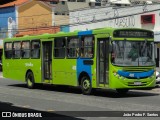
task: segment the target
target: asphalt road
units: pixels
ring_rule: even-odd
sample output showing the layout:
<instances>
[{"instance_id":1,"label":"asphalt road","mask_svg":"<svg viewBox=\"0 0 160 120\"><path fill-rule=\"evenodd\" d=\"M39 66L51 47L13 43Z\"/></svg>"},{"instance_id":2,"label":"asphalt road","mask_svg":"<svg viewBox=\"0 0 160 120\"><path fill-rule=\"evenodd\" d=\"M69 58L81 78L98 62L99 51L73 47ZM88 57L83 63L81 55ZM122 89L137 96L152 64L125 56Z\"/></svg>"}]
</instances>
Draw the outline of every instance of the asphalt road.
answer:
<instances>
[{"instance_id":1,"label":"asphalt road","mask_svg":"<svg viewBox=\"0 0 160 120\"><path fill-rule=\"evenodd\" d=\"M108 120L118 119L127 120L135 120L135 117L124 117L118 118L115 116L120 114L114 112L125 111L131 112L134 111L150 111L148 112L156 111L160 111L160 87L152 90L133 90L129 91L127 95L120 96L113 90L98 90L92 95L87 96L81 94L81 90L77 88L74 88L62 86L39 85L34 89L28 89L25 84L25 83L8 79L3 78L0 72L0 108L1 112L6 111L19 111L23 112L24 111L28 111L43 112L43 116L44 115L52 117L58 116L65 117L65 119L102 119L106 119L103 112L88 112L91 111L109 111L107 114L111 115L111 117L108 117ZM152 117L140 117L137 119L151 120ZM158 117L153 117L152 119L160 119L160 113ZM111 114L110 111L113 111Z\"/></svg>"}]
</instances>

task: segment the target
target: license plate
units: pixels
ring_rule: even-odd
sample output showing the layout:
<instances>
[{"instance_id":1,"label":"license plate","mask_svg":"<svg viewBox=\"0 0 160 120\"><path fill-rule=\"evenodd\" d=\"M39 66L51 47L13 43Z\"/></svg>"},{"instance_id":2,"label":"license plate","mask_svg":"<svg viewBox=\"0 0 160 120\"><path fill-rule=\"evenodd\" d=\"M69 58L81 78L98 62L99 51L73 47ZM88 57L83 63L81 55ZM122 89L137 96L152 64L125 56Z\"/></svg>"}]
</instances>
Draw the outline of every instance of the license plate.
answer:
<instances>
[{"instance_id":1,"label":"license plate","mask_svg":"<svg viewBox=\"0 0 160 120\"><path fill-rule=\"evenodd\" d=\"M134 82L134 85L141 85L143 83L139 82Z\"/></svg>"}]
</instances>

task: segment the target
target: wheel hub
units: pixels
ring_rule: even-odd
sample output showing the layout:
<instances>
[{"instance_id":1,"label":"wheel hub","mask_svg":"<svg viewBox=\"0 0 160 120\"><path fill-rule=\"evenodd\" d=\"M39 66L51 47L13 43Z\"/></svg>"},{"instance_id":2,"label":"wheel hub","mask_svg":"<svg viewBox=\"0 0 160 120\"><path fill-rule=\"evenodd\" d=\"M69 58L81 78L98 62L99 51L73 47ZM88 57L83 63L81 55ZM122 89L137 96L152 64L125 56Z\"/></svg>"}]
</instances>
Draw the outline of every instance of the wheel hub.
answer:
<instances>
[{"instance_id":1,"label":"wheel hub","mask_svg":"<svg viewBox=\"0 0 160 120\"><path fill-rule=\"evenodd\" d=\"M31 86L32 84L32 82L30 78L28 78L27 82L28 80L28 85Z\"/></svg>"},{"instance_id":2,"label":"wheel hub","mask_svg":"<svg viewBox=\"0 0 160 120\"><path fill-rule=\"evenodd\" d=\"M90 82L88 80L84 80L83 85L84 89L89 89L90 85Z\"/></svg>"}]
</instances>

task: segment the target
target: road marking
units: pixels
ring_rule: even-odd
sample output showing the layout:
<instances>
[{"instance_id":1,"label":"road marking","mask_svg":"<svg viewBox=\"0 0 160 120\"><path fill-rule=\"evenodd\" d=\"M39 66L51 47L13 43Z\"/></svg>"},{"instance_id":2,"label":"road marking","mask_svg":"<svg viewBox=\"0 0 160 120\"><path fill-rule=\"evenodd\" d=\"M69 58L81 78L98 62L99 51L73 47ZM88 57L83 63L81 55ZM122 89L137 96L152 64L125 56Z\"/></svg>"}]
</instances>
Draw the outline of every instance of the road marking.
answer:
<instances>
[{"instance_id":1,"label":"road marking","mask_svg":"<svg viewBox=\"0 0 160 120\"><path fill-rule=\"evenodd\" d=\"M46 111L48 112L54 112L55 110L50 109L48 110Z\"/></svg>"},{"instance_id":2,"label":"road marking","mask_svg":"<svg viewBox=\"0 0 160 120\"><path fill-rule=\"evenodd\" d=\"M30 106L28 105L26 105L21 107L25 108L30 108Z\"/></svg>"}]
</instances>

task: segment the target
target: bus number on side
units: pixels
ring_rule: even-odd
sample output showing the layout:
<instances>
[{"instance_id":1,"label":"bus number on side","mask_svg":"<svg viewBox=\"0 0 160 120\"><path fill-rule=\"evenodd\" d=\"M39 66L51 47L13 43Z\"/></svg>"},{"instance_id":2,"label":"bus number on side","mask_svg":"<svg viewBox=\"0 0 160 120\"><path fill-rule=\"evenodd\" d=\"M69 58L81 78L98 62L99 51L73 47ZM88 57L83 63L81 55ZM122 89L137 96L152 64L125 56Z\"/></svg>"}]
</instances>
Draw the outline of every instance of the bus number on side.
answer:
<instances>
[{"instance_id":1,"label":"bus number on side","mask_svg":"<svg viewBox=\"0 0 160 120\"><path fill-rule=\"evenodd\" d=\"M25 63L25 66L27 67L31 66L29 67L33 67L33 65L30 61L30 63Z\"/></svg>"}]
</instances>

